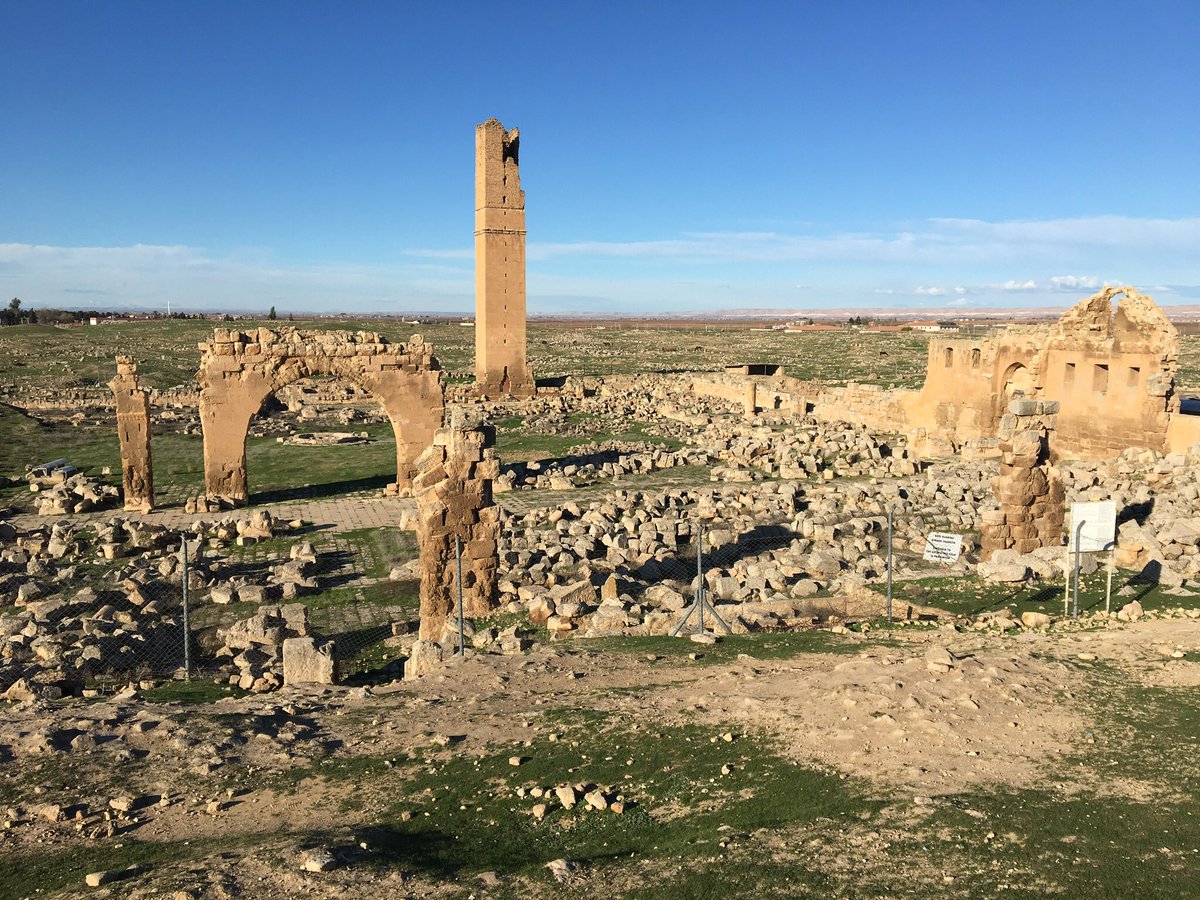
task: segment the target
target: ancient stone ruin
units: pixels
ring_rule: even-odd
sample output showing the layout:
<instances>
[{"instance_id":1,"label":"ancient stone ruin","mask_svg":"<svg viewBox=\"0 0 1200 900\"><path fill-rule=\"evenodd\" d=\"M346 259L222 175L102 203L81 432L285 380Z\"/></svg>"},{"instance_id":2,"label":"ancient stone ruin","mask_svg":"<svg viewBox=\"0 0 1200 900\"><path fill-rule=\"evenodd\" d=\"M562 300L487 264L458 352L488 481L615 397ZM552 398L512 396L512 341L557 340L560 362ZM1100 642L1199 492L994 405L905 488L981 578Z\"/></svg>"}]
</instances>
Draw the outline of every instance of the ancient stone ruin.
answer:
<instances>
[{"instance_id":1,"label":"ancient stone ruin","mask_svg":"<svg viewBox=\"0 0 1200 900\"><path fill-rule=\"evenodd\" d=\"M200 413L204 439L205 486L207 495L235 502L246 502L248 491L246 463L246 437L251 420L269 396L302 378L330 375L356 384L380 403L392 424L397 450L397 486L401 491L410 487L417 457L428 445L442 420L444 407L440 368L430 346L417 334L406 344L396 345L374 332L277 330L259 328L247 332L216 328L212 341L199 344L203 356L197 377L201 386Z\"/></svg>"},{"instance_id":2,"label":"ancient stone ruin","mask_svg":"<svg viewBox=\"0 0 1200 900\"><path fill-rule=\"evenodd\" d=\"M1132 445L1163 451L1182 439L1194 444L1195 439L1169 434L1173 414L1180 419L1176 431L1188 431L1186 417L1179 417L1173 390L1179 352L1179 333L1152 300L1130 287L1110 287L1080 302L1051 326L1011 327L992 339L931 340L926 382L912 411L918 424L945 432L960 441L994 434L1012 398L1056 397L1061 405L1056 432L1056 447L1062 454L1086 458L1107 458Z\"/></svg>"},{"instance_id":3,"label":"ancient stone ruin","mask_svg":"<svg viewBox=\"0 0 1200 900\"><path fill-rule=\"evenodd\" d=\"M495 608L497 592L499 508L493 504L492 482L498 473L498 463L491 448L495 432L488 427L466 428L451 427L437 430L432 443L416 461L418 472L412 484L418 505L418 537L421 565L420 600L420 639L440 643L449 618L457 615L457 572L455 542L461 542L463 609L465 617L485 616Z\"/></svg>"},{"instance_id":4,"label":"ancient stone ruin","mask_svg":"<svg viewBox=\"0 0 1200 900\"><path fill-rule=\"evenodd\" d=\"M115 399L117 427L119 437L124 491L124 509L128 511L148 512L153 508L154 496L151 453L150 402L150 390L139 385L137 364L130 356L117 356L116 361L116 375L109 383Z\"/></svg>"},{"instance_id":5,"label":"ancient stone ruin","mask_svg":"<svg viewBox=\"0 0 1200 900\"><path fill-rule=\"evenodd\" d=\"M1060 404L1055 441L1056 450L1067 457L1107 460L1132 447L1177 454L1200 442L1200 417L1183 414L1174 387L1179 355L1179 333L1151 298L1128 286L1107 288L1077 304L1052 325L1011 326L986 337L930 339L925 383L920 390L888 389L872 384L827 385L790 378L774 367L729 369L722 375L696 376L692 392L741 403L749 416L752 408L813 415L821 420L853 422L877 431L907 434L910 446L927 456L995 456L1001 421L1014 399L1056 398Z\"/></svg>"},{"instance_id":6,"label":"ancient stone ruin","mask_svg":"<svg viewBox=\"0 0 1200 900\"><path fill-rule=\"evenodd\" d=\"M494 117L476 127L476 217L475 236L476 270L476 384L478 392L485 397L511 396L521 398L531 396L535 390L534 378L526 360L525 202L518 169L519 133L517 129L508 130Z\"/></svg>"},{"instance_id":7,"label":"ancient stone ruin","mask_svg":"<svg viewBox=\"0 0 1200 900\"><path fill-rule=\"evenodd\" d=\"M1051 464L1049 438L1055 427L1059 406L1058 402L1018 399L1011 402L1009 410L1000 423L1000 470L992 485L1001 509L983 512L981 530L981 558L986 560L999 550L1012 549L1023 555L1039 548L1061 546L1065 498L1063 486Z\"/></svg>"}]
</instances>

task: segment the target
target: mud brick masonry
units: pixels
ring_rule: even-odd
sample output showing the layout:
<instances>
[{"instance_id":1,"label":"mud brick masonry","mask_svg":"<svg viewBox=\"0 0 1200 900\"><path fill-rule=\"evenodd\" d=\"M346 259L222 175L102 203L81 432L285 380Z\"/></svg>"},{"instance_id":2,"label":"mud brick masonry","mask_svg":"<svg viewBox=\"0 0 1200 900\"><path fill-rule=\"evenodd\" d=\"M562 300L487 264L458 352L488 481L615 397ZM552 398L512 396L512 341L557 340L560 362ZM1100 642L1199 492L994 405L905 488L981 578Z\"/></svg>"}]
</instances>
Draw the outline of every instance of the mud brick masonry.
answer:
<instances>
[{"instance_id":1,"label":"mud brick masonry","mask_svg":"<svg viewBox=\"0 0 1200 900\"><path fill-rule=\"evenodd\" d=\"M444 428L437 430L432 443L416 461L418 472L412 485L418 504L418 537L421 565L420 600L420 640L440 642L448 619L457 615L455 540L461 541L464 615L468 617L485 617L495 607L497 594L499 508L493 504L492 483L500 468L492 449L494 430L486 426L474 428Z\"/></svg>"},{"instance_id":2,"label":"mud brick masonry","mask_svg":"<svg viewBox=\"0 0 1200 900\"><path fill-rule=\"evenodd\" d=\"M130 356L117 356L116 361L116 375L108 384L114 395L121 457L124 494L124 509L128 511L148 512L153 509L154 496L151 453L150 390L139 385L137 364Z\"/></svg>"},{"instance_id":3,"label":"mud brick masonry","mask_svg":"<svg viewBox=\"0 0 1200 900\"><path fill-rule=\"evenodd\" d=\"M507 395L519 398L532 396L536 386L526 356L525 200L518 169L519 133L515 128L508 132L494 117L476 127L475 216L476 290L476 382L479 395L491 398Z\"/></svg>"},{"instance_id":4,"label":"mud brick masonry","mask_svg":"<svg viewBox=\"0 0 1200 900\"><path fill-rule=\"evenodd\" d=\"M440 368L431 348L419 334L399 346L374 332L278 330L260 328L244 332L217 328L211 341L198 344L203 354L197 378L201 387L200 414L203 431L206 495L236 502L247 501L246 440L249 424L269 396L300 379L323 375L346 379L364 390L380 403L392 424L397 450L397 487L402 491L411 486L417 456L428 446L443 419L444 403Z\"/></svg>"}]
</instances>

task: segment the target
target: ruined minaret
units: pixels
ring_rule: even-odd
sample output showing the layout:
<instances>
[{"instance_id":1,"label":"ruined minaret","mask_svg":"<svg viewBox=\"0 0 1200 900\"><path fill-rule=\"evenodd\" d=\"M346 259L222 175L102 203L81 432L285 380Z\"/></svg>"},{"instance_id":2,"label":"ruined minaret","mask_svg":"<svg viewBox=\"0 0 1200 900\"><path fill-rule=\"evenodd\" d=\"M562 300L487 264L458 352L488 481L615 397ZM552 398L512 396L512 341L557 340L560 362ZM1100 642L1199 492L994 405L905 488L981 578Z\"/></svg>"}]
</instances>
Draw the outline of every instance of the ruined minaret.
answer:
<instances>
[{"instance_id":1,"label":"ruined minaret","mask_svg":"<svg viewBox=\"0 0 1200 900\"><path fill-rule=\"evenodd\" d=\"M535 383L526 359L525 208L518 168L519 131L515 128L509 131L493 117L476 128L476 217L475 240L476 266L476 381L478 393L486 397L512 396L527 397L534 393Z\"/></svg>"}]
</instances>

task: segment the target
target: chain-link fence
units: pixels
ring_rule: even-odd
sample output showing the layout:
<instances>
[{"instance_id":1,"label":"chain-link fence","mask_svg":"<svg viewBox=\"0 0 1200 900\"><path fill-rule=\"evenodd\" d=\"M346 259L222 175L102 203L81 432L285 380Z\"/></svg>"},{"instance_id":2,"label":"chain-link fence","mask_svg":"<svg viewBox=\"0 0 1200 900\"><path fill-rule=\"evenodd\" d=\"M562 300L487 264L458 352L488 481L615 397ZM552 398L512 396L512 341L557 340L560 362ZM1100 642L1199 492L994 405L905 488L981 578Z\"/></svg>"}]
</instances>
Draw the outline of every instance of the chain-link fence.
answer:
<instances>
[{"instance_id":1,"label":"chain-link fence","mask_svg":"<svg viewBox=\"0 0 1200 900\"><path fill-rule=\"evenodd\" d=\"M289 533L251 537L239 533L237 522L210 523L182 531L116 519L78 528L65 520L19 532L10 527L0 557L0 691L11 699L46 698L168 678L206 677L226 681L245 689L265 690L282 684L282 644L287 638L305 636L335 641L343 678L398 674L402 652L396 637L415 627L418 607L414 536L395 527L324 534L308 525Z\"/></svg>"},{"instance_id":2,"label":"chain-link fence","mask_svg":"<svg viewBox=\"0 0 1200 900\"><path fill-rule=\"evenodd\" d=\"M415 535L396 526L336 530L297 522L255 532L232 517L177 531L119 519L78 529L63 521L29 530L6 544L0 559L0 689L46 696L151 679L205 677L250 690L269 690L282 684L282 644L287 638L307 636L335 643L340 675L350 682L397 678L418 626L420 569ZM898 560L907 570L961 576L965 563L923 563L922 552L935 526L910 505L905 517L893 517L885 503L817 506L795 484L781 483L754 495L688 486L655 493L619 490L594 499L558 499L552 505L506 508L502 516L497 613L486 622L464 622L462 633L442 635L447 651L466 646L507 652L527 645L528 628L545 629L546 636L685 633L696 630L779 631L860 618L910 617L921 609L910 590L889 605ZM976 540L964 529L963 554L972 553Z\"/></svg>"}]
</instances>

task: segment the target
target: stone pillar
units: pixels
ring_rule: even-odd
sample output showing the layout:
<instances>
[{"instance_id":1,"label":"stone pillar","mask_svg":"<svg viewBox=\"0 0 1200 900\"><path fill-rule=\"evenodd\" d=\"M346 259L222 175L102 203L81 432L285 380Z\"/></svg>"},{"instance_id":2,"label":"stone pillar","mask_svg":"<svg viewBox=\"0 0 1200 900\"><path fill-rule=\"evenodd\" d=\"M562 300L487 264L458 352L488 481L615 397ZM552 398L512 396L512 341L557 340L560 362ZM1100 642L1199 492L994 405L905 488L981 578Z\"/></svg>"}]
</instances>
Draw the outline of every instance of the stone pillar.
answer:
<instances>
[{"instance_id":1,"label":"stone pillar","mask_svg":"<svg viewBox=\"0 0 1200 900\"><path fill-rule=\"evenodd\" d=\"M745 385L743 391L743 399L744 413L747 418L755 418L757 411L757 383L753 381L748 381Z\"/></svg>"},{"instance_id":2,"label":"stone pillar","mask_svg":"<svg viewBox=\"0 0 1200 900\"><path fill-rule=\"evenodd\" d=\"M1065 491L1050 462L1049 441L1056 424L1059 402L1017 399L1011 402L1008 413L1002 417L999 429L1001 458L999 475L991 483L1001 509L985 511L982 516L981 539L981 559L987 560L997 551L1011 548L1022 555L1045 546L1061 546L1064 515Z\"/></svg>"},{"instance_id":3,"label":"stone pillar","mask_svg":"<svg viewBox=\"0 0 1200 900\"><path fill-rule=\"evenodd\" d=\"M116 361L117 376L108 383L115 397L124 493L124 509L128 511L148 512L152 509L154 496L152 473L149 389L139 385L137 365L130 356L117 356Z\"/></svg>"},{"instance_id":4,"label":"stone pillar","mask_svg":"<svg viewBox=\"0 0 1200 900\"><path fill-rule=\"evenodd\" d=\"M497 593L499 508L493 504L492 483L500 468L491 446L494 442L494 429L484 426L469 428L439 428L432 443L418 458L413 486L418 505L418 538L421 566L419 639L439 642L448 621L457 617L457 577L455 553L455 537L461 541L464 608L465 617L485 616L495 608Z\"/></svg>"},{"instance_id":5,"label":"stone pillar","mask_svg":"<svg viewBox=\"0 0 1200 900\"><path fill-rule=\"evenodd\" d=\"M476 127L476 202L475 231L476 274L476 383L478 392L485 397L511 396L520 398L532 396L536 388L526 355L526 342L525 199L519 176L519 130L508 130L494 117Z\"/></svg>"}]
</instances>

